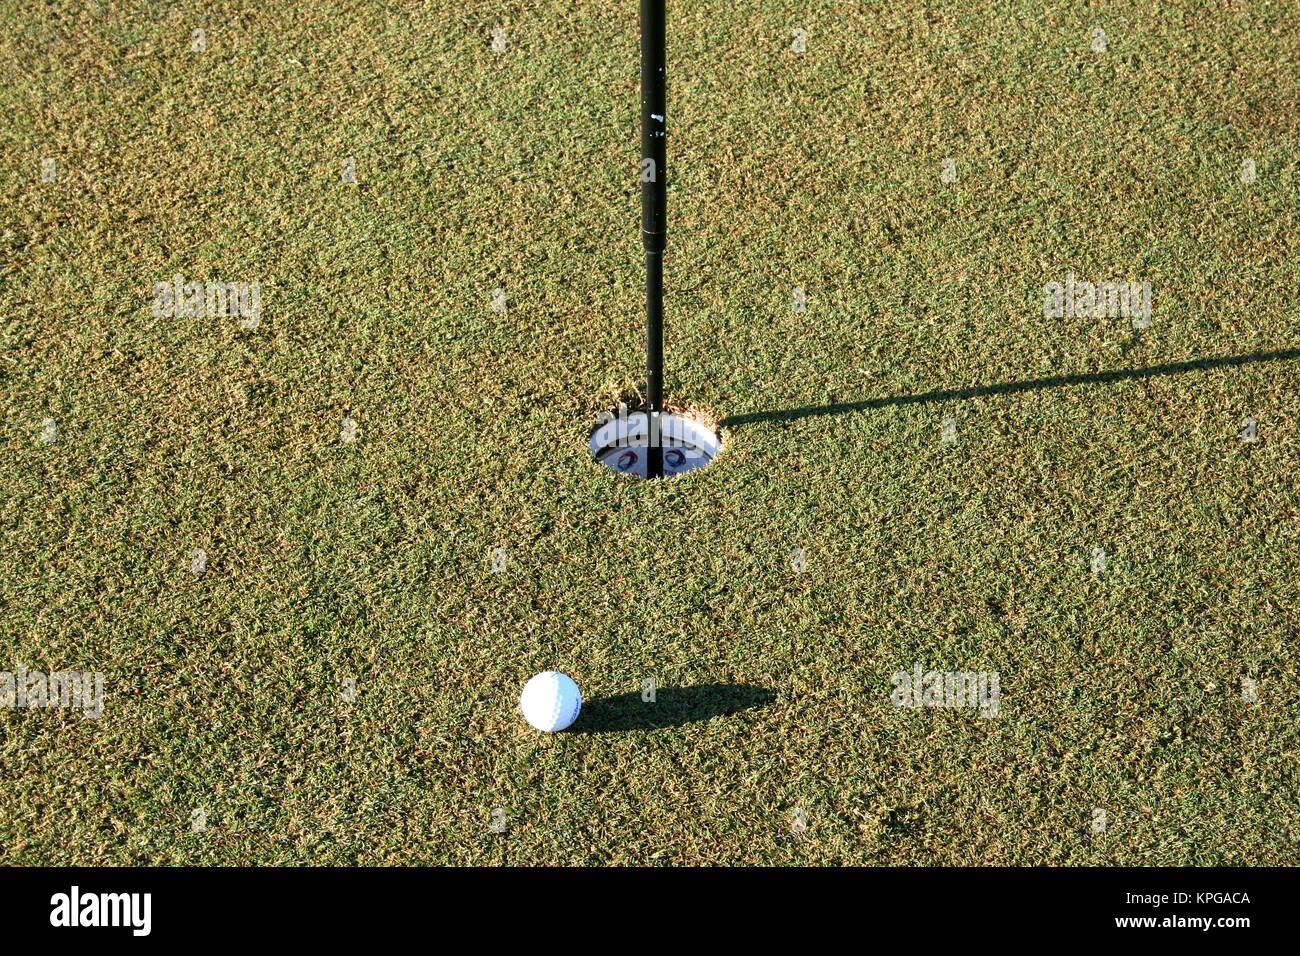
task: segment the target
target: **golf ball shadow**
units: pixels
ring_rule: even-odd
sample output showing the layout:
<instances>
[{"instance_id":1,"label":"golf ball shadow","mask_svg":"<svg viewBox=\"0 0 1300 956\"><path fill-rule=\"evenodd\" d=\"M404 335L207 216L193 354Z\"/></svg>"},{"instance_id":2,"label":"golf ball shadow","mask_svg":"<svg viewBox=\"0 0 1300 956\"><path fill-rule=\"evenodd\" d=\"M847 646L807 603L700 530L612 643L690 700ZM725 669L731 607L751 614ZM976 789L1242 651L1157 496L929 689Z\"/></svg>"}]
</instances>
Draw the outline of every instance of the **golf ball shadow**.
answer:
<instances>
[{"instance_id":1,"label":"golf ball shadow","mask_svg":"<svg viewBox=\"0 0 1300 956\"><path fill-rule=\"evenodd\" d=\"M766 705L775 699L775 693L765 688L740 684L709 684L684 687L662 687L656 689L654 702L643 699L641 691L585 702L580 716L566 733L610 733L678 727L736 713Z\"/></svg>"}]
</instances>

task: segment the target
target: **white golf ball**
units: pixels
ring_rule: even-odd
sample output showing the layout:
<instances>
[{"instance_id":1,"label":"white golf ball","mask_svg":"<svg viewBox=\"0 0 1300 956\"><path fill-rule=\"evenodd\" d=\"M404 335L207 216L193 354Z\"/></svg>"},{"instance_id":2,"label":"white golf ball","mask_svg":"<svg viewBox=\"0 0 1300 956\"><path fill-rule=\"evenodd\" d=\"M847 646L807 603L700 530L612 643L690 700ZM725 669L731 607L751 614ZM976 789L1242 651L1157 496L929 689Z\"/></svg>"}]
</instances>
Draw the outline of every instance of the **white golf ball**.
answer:
<instances>
[{"instance_id":1,"label":"white golf ball","mask_svg":"<svg viewBox=\"0 0 1300 956\"><path fill-rule=\"evenodd\" d=\"M581 710L581 694L575 682L564 674L554 671L546 671L531 678L524 687L520 701L522 712L528 723L540 731L551 733L563 730L572 724Z\"/></svg>"}]
</instances>

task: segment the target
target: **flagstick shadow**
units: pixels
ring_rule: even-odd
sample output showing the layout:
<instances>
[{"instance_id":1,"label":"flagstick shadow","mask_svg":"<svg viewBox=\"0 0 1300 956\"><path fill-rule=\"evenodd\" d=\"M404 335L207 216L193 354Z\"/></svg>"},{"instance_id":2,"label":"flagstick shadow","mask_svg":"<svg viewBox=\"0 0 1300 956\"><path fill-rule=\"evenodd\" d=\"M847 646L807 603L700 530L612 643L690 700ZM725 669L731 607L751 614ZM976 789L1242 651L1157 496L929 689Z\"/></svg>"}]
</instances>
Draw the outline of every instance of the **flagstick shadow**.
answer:
<instances>
[{"instance_id":1,"label":"flagstick shadow","mask_svg":"<svg viewBox=\"0 0 1300 956\"><path fill-rule=\"evenodd\" d=\"M990 385L934 391L909 395L887 396L853 402L843 402L792 409L750 413L728 417L719 423L724 427L734 427L760 422L787 422L811 417L843 414L893 406L962 400L976 397L1018 393L1058 387L1150 378L1199 371L1289 360L1300 358L1300 348L1203 359L1141 368L1056 376Z\"/></svg>"}]
</instances>

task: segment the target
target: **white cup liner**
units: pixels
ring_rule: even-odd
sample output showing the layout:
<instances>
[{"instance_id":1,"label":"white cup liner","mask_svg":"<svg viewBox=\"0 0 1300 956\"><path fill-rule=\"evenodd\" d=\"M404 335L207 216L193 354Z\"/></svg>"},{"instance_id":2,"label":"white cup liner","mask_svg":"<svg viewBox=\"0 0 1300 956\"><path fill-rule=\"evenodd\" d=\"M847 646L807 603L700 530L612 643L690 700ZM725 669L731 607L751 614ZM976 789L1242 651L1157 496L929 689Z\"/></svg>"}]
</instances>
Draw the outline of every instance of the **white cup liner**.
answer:
<instances>
[{"instance_id":1,"label":"white cup liner","mask_svg":"<svg viewBox=\"0 0 1300 956\"><path fill-rule=\"evenodd\" d=\"M615 418L601 425L590 439L590 452L596 460L614 472L643 478L647 476L649 427L648 416L643 412L632 412L621 418ZM721 439L708 426L679 415L660 412L660 443L663 449L663 477L669 477L706 467L721 449Z\"/></svg>"}]
</instances>

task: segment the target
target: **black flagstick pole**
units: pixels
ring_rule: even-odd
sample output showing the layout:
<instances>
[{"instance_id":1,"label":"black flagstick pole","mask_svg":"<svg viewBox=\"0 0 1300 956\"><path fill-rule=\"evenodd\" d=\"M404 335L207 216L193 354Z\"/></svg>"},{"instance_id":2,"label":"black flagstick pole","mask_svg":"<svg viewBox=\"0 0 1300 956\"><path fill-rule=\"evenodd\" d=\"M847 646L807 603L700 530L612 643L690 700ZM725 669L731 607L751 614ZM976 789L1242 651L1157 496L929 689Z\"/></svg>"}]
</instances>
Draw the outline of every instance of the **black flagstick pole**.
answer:
<instances>
[{"instance_id":1,"label":"black flagstick pole","mask_svg":"<svg viewBox=\"0 0 1300 956\"><path fill-rule=\"evenodd\" d=\"M665 93L665 0L640 0L642 117L642 169L643 242L646 261L646 276L648 443L647 478L657 478L663 475L663 457L659 417L663 409L663 254L666 240Z\"/></svg>"}]
</instances>

